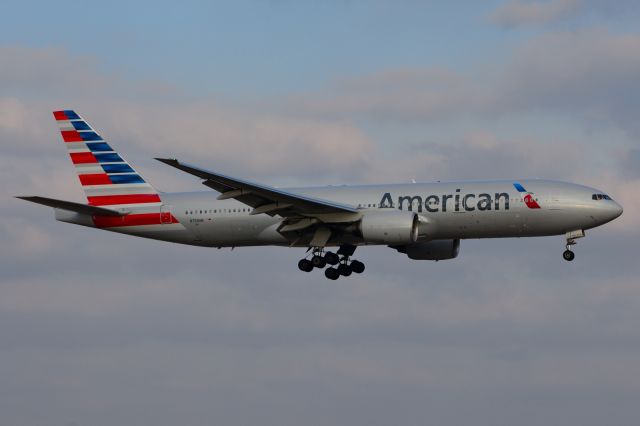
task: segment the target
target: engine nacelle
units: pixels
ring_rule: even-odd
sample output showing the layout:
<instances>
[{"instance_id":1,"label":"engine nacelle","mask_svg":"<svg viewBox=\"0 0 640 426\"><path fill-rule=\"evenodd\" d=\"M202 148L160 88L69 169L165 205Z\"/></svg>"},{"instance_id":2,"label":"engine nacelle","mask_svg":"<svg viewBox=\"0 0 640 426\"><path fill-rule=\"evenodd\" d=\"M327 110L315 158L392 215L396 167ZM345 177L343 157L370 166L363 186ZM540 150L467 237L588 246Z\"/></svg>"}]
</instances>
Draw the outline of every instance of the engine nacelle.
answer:
<instances>
[{"instance_id":1,"label":"engine nacelle","mask_svg":"<svg viewBox=\"0 0 640 426\"><path fill-rule=\"evenodd\" d=\"M460 243L460 239L454 239L452 240L434 240L426 242L421 242L400 246L392 247L400 252L406 254L410 259L419 260L444 260L456 258L459 253Z\"/></svg>"},{"instance_id":2,"label":"engine nacelle","mask_svg":"<svg viewBox=\"0 0 640 426\"><path fill-rule=\"evenodd\" d=\"M404 245L414 243L418 237L418 218L417 214L413 212L393 210L365 212L358 225L359 230L365 242L378 243L392 245Z\"/></svg>"}]
</instances>

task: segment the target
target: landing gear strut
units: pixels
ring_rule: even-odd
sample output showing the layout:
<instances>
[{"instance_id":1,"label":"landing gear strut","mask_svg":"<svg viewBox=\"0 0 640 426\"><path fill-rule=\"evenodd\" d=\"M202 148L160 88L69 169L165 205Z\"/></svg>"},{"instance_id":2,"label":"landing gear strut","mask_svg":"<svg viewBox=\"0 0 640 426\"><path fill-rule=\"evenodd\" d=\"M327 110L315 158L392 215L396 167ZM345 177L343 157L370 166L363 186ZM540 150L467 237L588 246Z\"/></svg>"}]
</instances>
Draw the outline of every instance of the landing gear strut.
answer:
<instances>
[{"instance_id":1,"label":"landing gear strut","mask_svg":"<svg viewBox=\"0 0 640 426\"><path fill-rule=\"evenodd\" d=\"M331 264L331 267L325 269L325 275L327 279L335 280L342 276L348 277L353 273L361 274L365 269L365 264L356 260L349 260L355 251L356 246L350 245L342 245L336 253L330 251L324 252L324 249L320 247L314 247L311 252L311 259L304 258L300 260L298 264L299 269L305 272L310 272L315 268L322 269Z\"/></svg>"},{"instance_id":2,"label":"landing gear strut","mask_svg":"<svg viewBox=\"0 0 640 426\"><path fill-rule=\"evenodd\" d=\"M571 247L577 244L575 240L581 238L585 236L584 230L577 230L579 231L566 232L566 249L563 253L564 260L569 261L573 261L575 257L575 253L571 249Z\"/></svg>"}]
</instances>

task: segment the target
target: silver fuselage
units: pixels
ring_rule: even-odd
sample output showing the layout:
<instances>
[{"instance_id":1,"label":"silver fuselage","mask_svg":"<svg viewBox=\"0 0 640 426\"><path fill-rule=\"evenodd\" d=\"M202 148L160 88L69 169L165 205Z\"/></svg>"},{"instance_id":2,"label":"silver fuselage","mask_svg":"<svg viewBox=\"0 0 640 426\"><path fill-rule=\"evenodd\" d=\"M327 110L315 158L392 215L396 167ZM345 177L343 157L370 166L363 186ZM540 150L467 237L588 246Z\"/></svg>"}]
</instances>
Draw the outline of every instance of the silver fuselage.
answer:
<instances>
[{"instance_id":1,"label":"silver fuselage","mask_svg":"<svg viewBox=\"0 0 640 426\"><path fill-rule=\"evenodd\" d=\"M525 203L525 195L514 188L514 180L496 181L470 181L354 186L337 186L302 188L288 188L288 192L359 207L364 215L370 210L385 209L411 210L420 216L420 240L521 237L558 235L573 231L589 229L611 221L622 213L622 206L610 199L593 199L594 194L604 194L599 190L580 185L548 180L524 179L519 181L528 191L540 208L531 208ZM179 222L156 225L119 227L107 228L112 231L179 243L213 247L276 245L288 246L293 244L277 231L283 217L264 214L250 215L251 207L234 200L217 200L214 191L199 192L161 193L162 213L170 212ZM56 216L59 220L92 226L91 218L57 209ZM357 245L371 244L371 242L355 239L348 242ZM330 241L328 245L337 245L341 242Z\"/></svg>"}]
</instances>

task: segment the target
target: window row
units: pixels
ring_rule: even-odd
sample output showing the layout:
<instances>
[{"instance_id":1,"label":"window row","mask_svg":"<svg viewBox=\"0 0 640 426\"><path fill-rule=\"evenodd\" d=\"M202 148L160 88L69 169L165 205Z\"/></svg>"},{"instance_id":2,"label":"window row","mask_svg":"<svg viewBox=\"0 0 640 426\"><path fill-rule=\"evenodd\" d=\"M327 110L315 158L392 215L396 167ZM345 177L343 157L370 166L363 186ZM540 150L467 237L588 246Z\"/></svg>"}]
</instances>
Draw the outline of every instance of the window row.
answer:
<instances>
[{"instance_id":1,"label":"window row","mask_svg":"<svg viewBox=\"0 0 640 426\"><path fill-rule=\"evenodd\" d=\"M199 215L208 214L213 214L232 213L249 212L253 210L249 208L237 208L235 209L222 209L188 210L185 211L185 215L194 215L201 214Z\"/></svg>"}]
</instances>

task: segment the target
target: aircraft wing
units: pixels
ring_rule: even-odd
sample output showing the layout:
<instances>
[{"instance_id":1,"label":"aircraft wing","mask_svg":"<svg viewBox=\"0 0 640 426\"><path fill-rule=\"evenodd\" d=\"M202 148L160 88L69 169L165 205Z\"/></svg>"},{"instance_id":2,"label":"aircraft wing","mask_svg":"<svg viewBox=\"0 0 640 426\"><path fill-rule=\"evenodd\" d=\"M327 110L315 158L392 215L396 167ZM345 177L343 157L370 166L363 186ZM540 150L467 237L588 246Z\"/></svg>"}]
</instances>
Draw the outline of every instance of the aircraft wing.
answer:
<instances>
[{"instance_id":1,"label":"aircraft wing","mask_svg":"<svg viewBox=\"0 0 640 426\"><path fill-rule=\"evenodd\" d=\"M187 164L174 159L156 158L157 160L205 180L203 184L221 193L218 200L233 198L254 208L251 214L257 214L264 213L272 215L278 214L284 217L298 216L311 216L320 214L341 213L357 213L358 209L353 206L293 193L272 187L235 178Z\"/></svg>"}]
</instances>

